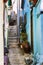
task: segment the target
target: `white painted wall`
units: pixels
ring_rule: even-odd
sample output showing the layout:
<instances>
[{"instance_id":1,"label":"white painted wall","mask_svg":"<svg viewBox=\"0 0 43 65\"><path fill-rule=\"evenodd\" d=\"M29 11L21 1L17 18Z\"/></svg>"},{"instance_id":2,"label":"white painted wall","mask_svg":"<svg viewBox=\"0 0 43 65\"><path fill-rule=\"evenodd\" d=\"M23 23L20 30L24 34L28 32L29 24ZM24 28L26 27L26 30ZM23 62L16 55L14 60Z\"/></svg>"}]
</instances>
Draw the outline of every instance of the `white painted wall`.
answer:
<instances>
[{"instance_id":1,"label":"white painted wall","mask_svg":"<svg viewBox=\"0 0 43 65\"><path fill-rule=\"evenodd\" d=\"M41 0L40 10L43 11L43 0Z\"/></svg>"},{"instance_id":2,"label":"white painted wall","mask_svg":"<svg viewBox=\"0 0 43 65\"><path fill-rule=\"evenodd\" d=\"M17 0L12 0L13 12L14 10L17 15L17 2L19 7L19 1L20 1L20 11L21 9L21 0Z\"/></svg>"},{"instance_id":3,"label":"white painted wall","mask_svg":"<svg viewBox=\"0 0 43 65\"><path fill-rule=\"evenodd\" d=\"M3 0L0 0L0 65L4 65L4 59L3 52L4 54L3 49Z\"/></svg>"},{"instance_id":4,"label":"white painted wall","mask_svg":"<svg viewBox=\"0 0 43 65\"><path fill-rule=\"evenodd\" d=\"M8 15L7 6L5 9L5 22L4 20L5 24L5 45L7 48L7 43L8 31L8 25L9 27L8 19Z\"/></svg>"}]
</instances>

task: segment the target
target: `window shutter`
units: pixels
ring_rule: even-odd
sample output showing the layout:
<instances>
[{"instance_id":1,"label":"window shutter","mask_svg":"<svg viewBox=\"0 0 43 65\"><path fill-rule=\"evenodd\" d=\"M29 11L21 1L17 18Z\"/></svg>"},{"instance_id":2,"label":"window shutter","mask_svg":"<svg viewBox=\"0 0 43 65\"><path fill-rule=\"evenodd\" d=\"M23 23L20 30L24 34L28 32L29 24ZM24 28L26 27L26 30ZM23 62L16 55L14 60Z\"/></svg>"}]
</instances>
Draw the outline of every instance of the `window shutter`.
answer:
<instances>
[{"instance_id":1,"label":"window shutter","mask_svg":"<svg viewBox=\"0 0 43 65\"><path fill-rule=\"evenodd\" d=\"M12 4L11 0L8 0L8 6L11 6Z\"/></svg>"}]
</instances>

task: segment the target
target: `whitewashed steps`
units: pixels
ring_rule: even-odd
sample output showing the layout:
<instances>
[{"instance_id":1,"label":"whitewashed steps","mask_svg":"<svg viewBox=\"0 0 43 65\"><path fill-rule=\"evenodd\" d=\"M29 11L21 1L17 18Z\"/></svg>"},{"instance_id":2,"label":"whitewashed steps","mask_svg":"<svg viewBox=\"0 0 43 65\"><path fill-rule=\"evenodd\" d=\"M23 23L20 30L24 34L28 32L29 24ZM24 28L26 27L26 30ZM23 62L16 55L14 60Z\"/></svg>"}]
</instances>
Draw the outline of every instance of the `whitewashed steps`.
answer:
<instances>
[{"instance_id":1,"label":"whitewashed steps","mask_svg":"<svg viewBox=\"0 0 43 65\"><path fill-rule=\"evenodd\" d=\"M8 33L8 44L12 43L16 43L18 39L17 34L17 25L13 25L15 26L9 26Z\"/></svg>"}]
</instances>

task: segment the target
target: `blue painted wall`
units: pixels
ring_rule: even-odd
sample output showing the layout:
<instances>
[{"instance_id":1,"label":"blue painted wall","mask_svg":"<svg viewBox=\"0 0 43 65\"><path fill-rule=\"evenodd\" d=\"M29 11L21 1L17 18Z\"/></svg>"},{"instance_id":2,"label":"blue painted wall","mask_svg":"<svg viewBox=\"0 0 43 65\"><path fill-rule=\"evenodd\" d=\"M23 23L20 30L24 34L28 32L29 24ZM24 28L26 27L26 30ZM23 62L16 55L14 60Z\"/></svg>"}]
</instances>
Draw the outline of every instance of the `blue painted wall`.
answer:
<instances>
[{"instance_id":1,"label":"blue painted wall","mask_svg":"<svg viewBox=\"0 0 43 65\"><path fill-rule=\"evenodd\" d=\"M35 7L33 9L33 40L34 50L34 54L35 56L38 52L38 54L43 54L43 14L38 17L37 16L40 12L40 3ZM31 30L30 26L31 22L30 24L30 7L29 3L27 3L28 1L26 0L25 6L24 9L24 13L26 13L27 18L26 31L28 35L28 40L30 43L31 46L31 36L30 33L31 31L30 28ZM27 4L28 4L28 8L27 5Z\"/></svg>"},{"instance_id":2,"label":"blue painted wall","mask_svg":"<svg viewBox=\"0 0 43 65\"><path fill-rule=\"evenodd\" d=\"M33 29L34 41L34 54L38 54L36 53L40 54L41 52L41 22L40 15L38 18L37 16L40 12L40 2L37 7L34 8L33 13Z\"/></svg>"},{"instance_id":3,"label":"blue painted wall","mask_svg":"<svg viewBox=\"0 0 43 65\"><path fill-rule=\"evenodd\" d=\"M38 50L37 51L37 47L36 36L36 24L37 26L36 19L37 19L36 14L37 10L36 12L36 8L34 8L33 11L33 43L34 47L33 45L34 49L34 54L36 54Z\"/></svg>"},{"instance_id":4,"label":"blue painted wall","mask_svg":"<svg viewBox=\"0 0 43 65\"><path fill-rule=\"evenodd\" d=\"M41 19L41 53L43 56L43 14L40 15Z\"/></svg>"},{"instance_id":5,"label":"blue painted wall","mask_svg":"<svg viewBox=\"0 0 43 65\"><path fill-rule=\"evenodd\" d=\"M30 6L28 0L25 0L24 8L23 13L24 11L24 15L26 13L27 24L26 25L26 30L28 37L28 41L30 44L31 46L31 40L30 36L31 38L30 33Z\"/></svg>"},{"instance_id":6,"label":"blue painted wall","mask_svg":"<svg viewBox=\"0 0 43 65\"><path fill-rule=\"evenodd\" d=\"M26 30L28 36L28 40L30 43L31 46L31 35L30 24L30 9L27 13L27 19Z\"/></svg>"}]
</instances>

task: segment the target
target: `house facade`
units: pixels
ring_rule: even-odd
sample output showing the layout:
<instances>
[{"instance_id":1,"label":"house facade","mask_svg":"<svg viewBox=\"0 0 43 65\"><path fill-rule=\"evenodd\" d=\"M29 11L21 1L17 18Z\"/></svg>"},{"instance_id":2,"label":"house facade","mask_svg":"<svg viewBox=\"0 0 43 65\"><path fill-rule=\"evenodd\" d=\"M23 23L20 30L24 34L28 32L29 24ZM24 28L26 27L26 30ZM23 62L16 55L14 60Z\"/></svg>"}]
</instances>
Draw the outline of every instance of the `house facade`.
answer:
<instances>
[{"instance_id":1,"label":"house facade","mask_svg":"<svg viewBox=\"0 0 43 65\"><path fill-rule=\"evenodd\" d=\"M38 1L35 7L33 7L33 17L32 15L33 21L33 52L35 53L33 53L36 58L36 55L38 59L37 62L39 60L39 65L42 61L43 63L43 6L42 8L43 4L42 5L43 1L41 0L42 1L39 0ZM25 0L26 2L24 6L24 15L26 13L27 24L26 25L26 30L28 37L28 43L29 41L31 46L31 12L30 5L28 1L29 0ZM39 58L40 58L41 59L39 59Z\"/></svg>"}]
</instances>

